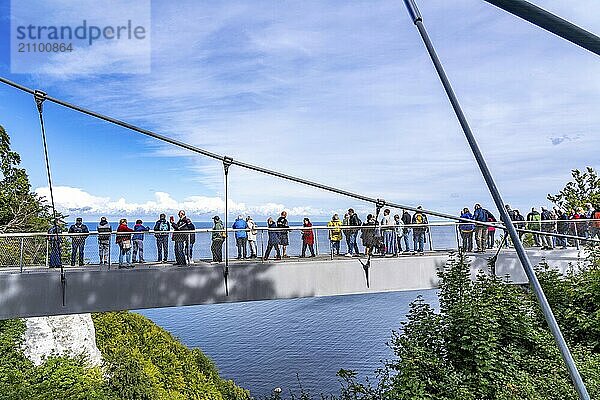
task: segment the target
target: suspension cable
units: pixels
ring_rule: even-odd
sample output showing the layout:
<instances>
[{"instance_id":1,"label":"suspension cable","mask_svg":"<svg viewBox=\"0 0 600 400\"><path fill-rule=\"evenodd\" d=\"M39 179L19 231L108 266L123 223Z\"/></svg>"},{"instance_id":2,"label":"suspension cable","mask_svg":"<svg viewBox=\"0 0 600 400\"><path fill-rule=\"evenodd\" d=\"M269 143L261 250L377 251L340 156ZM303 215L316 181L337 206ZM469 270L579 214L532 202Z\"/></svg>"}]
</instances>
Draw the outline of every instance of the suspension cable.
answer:
<instances>
[{"instance_id":1,"label":"suspension cable","mask_svg":"<svg viewBox=\"0 0 600 400\"><path fill-rule=\"evenodd\" d=\"M51 96L45 95L46 100L81 113L88 115L145 135L204 156L225 162L229 159L230 165L236 165L243 168L264 174L276 177L337 194L382 206L387 204L392 207L409 210L415 212L419 211L429 215L433 215L442 218L469 223L474 223L490 227L493 224L461 218L453 215L426 209L418 209L415 207L405 205L388 203L382 200L370 197L324 184L286 174L276 171L223 156L171 138L117 119L70 103ZM0 76L0 82L25 92L35 94L34 90L4 78Z\"/></svg>"},{"instance_id":2,"label":"suspension cable","mask_svg":"<svg viewBox=\"0 0 600 400\"><path fill-rule=\"evenodd\" d=\"M483 0L507 12L517 16L554 34L594 53L600 56L600 38L592 33L587 31L576 25L529 2L524 0Z\"/></svg>"},{"instance_id":3,"label":"suspension cable","mask_svg":"<svg viewBox=\"0 0 600 400\"><path fill-rule=\"evenodd\" d=\"M66 279L63 264L61 258L59 231L55 203L54 199L51 172L48 151L43 112L43 104L46 99L46 93L40 90L36 90L33 92L39 116L45 160L45 164L49 188L52 211L53 219L53 226L55 238L55 245L57 246L58 254L58 258L61 274L62 302L64 307L66 305L65 292Z\"/></svg>"},{"instance_id":4,"label":"suspension cable","mask_svg":"<svg viewBox=\"0 0 600 400\"><path fill-rule=\"evenodd\" d=\"M589 400L589 395L558 324L531 263L521 242L515 227L506 210L500 193L491 174L484 157L480 150L474 135L447 76L423 23L423 19L414 0L404 0L407 10L421 37L444 89L463 131L492 197L515 247L516 252L538 301L548 325L563 358L575 388L581 400Z\"/></svg>"}]
</instances>

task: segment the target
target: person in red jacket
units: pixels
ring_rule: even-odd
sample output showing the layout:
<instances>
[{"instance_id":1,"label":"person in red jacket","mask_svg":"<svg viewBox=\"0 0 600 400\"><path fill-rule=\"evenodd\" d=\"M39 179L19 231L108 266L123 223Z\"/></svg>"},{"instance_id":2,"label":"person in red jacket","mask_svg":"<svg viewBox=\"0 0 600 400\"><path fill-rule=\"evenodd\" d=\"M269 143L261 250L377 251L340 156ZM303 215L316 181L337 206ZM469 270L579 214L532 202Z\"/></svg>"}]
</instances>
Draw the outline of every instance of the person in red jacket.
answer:
<instances>
[{"instance_id":1,"label":"person in red jacket","mask_svg":"<svg viewBox=\"0 0 600 400\"><path fill-rule=\"evenodd\" d=\"M132 268L131 259L131 249L132 247L131 234L118 234L124 232L133 232L135 231L127 226L127 220L124 218L120 220L117 230L116 242L119 246L120 250L119 257L119 268ZM123 263L124 256L126 260L126 264Z\"/></svg>"},{"instance_id":2,"label":"person in red jacket","mask_svg":"<svg viewBox=\"0 0 600 400\"><path fill-rule=\"evenodd\" d=\"M308 228L302 230L302 238L303 242L302 251L301 257L305 257L307 245L311 253L311 257L315 257L314 246L313 248L314 242L314 235L313 230L309 227L312 227L312 223L310 222L309 218L304 218L303 223L303 227Z\"/></svg>"}]
</instances>

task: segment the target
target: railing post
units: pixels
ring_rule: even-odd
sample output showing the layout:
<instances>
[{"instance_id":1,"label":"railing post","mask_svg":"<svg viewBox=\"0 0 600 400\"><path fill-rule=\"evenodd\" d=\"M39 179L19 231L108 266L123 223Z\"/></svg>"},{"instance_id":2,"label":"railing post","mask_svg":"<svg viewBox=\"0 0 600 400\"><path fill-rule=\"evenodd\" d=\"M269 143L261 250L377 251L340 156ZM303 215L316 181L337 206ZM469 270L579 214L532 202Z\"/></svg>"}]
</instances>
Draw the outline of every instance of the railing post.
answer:
<instances>
[{"instance_id":1,"label":"railing post","mask_svg":"<svg viewBox=\"0 0 600 400\"><path fill-rule=\"evenodd\" d=\"M429 243L429 247L430 251L433 251L433 247L431 229L432 227L430 226L428 230Z\"/></svg>"},{"instance_id":2,"label":"railing post","mask_svg":"<svg viewBox=\"0 0 600 400\"><path fill-rule=\"evenodd\" d=\"M457 251L460 251L461 245L460 240L459 225L456 223L454 224L455 228L456 237L457 247Z\"/></svg>"},{"instance_id":3,"label":"railing post","mask_svg":"<svg viewBox=\"0 0 600 400\"><path fill-rule=\"evenodd\" d=\"M49 266L49 239L47 236L46 241L46 258L45 263L47 269Z\"/></svg>"},{"instance_id":4,"label":"railing post","mask_svg":"<svg viewBox=\"0 0 600 400\"><path fill-rule=\"evenodd\" d=\"M24 243L24 239L25 238L21 237L20 242L20 255L19 259L20 271L22 274L23 270L23 253Z\"/></svg>"},{"instance_id":5,"label":"railing post","mask_svg":"<svg viewBox=\"0 0 600 400\"><path fill-rule=\"evenodd\" d=\"M316 255L319 255L319 247L318 242L319 244L318 237L318 233L319 229L314 229L315 241L315 251Z\"/></svg>"},{"instance_id":6,"label":"railing post","mask_svg":"<svg viewBox=\"0 0 600 400\"><path fill-rule=\"evenodd\" d=\"M264 261L264 240L263 233L264 235L264 230L261 229L260 232L261 251L261 255L260 258L262 264Z\"/></svg>"},{"instance_id":7,"label":"railing post","mask_svg":"<svg viewBox=\"0 0 600 400\"><path fill-rule=\"evenodd\" d=\"M225 266L223 272L226 294L227 297L229 293L228 286L229 263L228 226L228 176L229 168L233 162L233 158L225 156L223 159L224 175L224 182L225 190L224 194L225 200L225 213L224 217L225 223L225 262Z\"/></svg>"},{"instance_id":8,"label":"railing post","mask_svg":"<svg viewBox=\"0 0 600 400\"><path fill-rule=\"evenodd\" d=\"M111 248L112 240L111 236L112 236L109 232L109 237L108 254L108 268L109 272L111 268Z\"/></svg>"},{"instance_id":9,"label":"railing post","mask_svg":"<svg viewBox=\"0 0 600 400\"><path fill-rule=\"evenodd\" d=\"M573 222L575 232L575 236L578 237L579 237L578 228L577 222ZM580 249L579 239L575 239L575 242L577 250L581 250Z\"/></svg>"}]
</instances>

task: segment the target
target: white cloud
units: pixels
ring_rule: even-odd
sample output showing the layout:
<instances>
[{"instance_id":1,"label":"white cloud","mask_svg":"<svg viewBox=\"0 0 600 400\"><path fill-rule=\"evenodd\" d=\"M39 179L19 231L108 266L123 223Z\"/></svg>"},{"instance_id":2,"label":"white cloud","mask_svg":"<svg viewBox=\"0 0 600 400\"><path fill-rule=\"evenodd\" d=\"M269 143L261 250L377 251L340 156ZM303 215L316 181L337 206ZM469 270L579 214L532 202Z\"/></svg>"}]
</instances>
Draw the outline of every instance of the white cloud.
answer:
<instances>
[{"instance_id":1,"label":"white cloud","mask_svg":"<svg viewBox=\"0 0 600 400\"><path fill-rule=\"evenodd\" d=\"M261 3L250 2L206 3L187 2L157 2L154 11L162 17L153 23L153 67L151 76L60 82L74 101L220 154L375 197L452 212L477 201L490 204L490 197L421 42L400 1L358 1L341 4L321 2ZM451 3L435 0L421 4L427 26L506 201L521 208L542 201L568 179L570 169L598 163L594 150L599 144L600 68L595 56L481 1L467 0ZM232 169L232 197L265 207L273 200L272 213L280 205L310 204L322 208L338 207L339 198ZM184 158L184 167L211 194L220 193L223 178L221 165L161 144L151 143L146 150L152 155ZM590 26L598 20L599 3L588 0L574 5L554 0L543 0L539 4L560 13L567 8L574 10L568 16L575 24L581 19ZM149 202L127 204L118 207L143 210ZM215 197L198 199L216 210ZM199 207L192 198L172 202ZM141 178L138 186L151 185L151 178ZM578 135L586 141L586 146L571 139ZM563 144L552 146L553 137Z\"/></svg>"},{"instance_id":2,"label":"white cloud","mask_svg":"<svg viewBox=\"0 0 600 400\"><path fill-rule=\"evenodd\" d=\"M161 213L176 214L178 210L184 209L188 215L199 217L224 213L225 203L223 199L218 197L191 196L179 201L173 198L169 193L161 192L154 192L154 199L141 203L130 202L123 198L113 200L107 197L102 197L91 194L80 188L64 186L57 186L53 188L55 203L58 211L69 215L71 220L77 216L95 217L100 215L119 217L137 217L150 216L154 217ZM260 216L276 216L283 210L287 210L289 215L296 219L300 219L305 216L320 216L329 215L331 212L311 207L288 207L284 204L272 203L250 205L229 200L229 215L233 216L238 214ZM36 188L35 193L49 200L49 187Z\"/></svg>"}]
</instances>

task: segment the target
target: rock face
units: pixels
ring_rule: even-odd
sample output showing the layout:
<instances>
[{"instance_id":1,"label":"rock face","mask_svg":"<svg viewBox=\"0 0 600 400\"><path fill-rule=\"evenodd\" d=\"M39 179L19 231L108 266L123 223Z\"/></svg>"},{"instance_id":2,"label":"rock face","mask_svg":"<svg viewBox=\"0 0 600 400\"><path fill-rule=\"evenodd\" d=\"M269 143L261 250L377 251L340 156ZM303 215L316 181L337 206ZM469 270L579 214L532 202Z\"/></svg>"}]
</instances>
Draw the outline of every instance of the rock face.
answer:
<instances>
[{"instance_id":1,"label":"rock face","mask_svg":"<svg viewBox=\"0 0 600 400\"><path fill-rule=\"evenodd\" d=\"M90 366L100 366L102 362L101 354L96 345L94 325L90 314L77 314L73 315L25 318L26 329L22 346L25 356L31 360L34 364L39 365L43 362L44 358L53 355L66 355L72 357L83 354L87 357Z\"/></svg>"}]
</instances>

